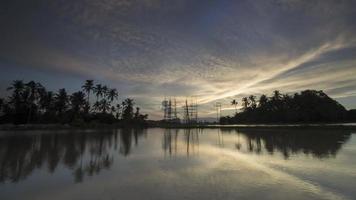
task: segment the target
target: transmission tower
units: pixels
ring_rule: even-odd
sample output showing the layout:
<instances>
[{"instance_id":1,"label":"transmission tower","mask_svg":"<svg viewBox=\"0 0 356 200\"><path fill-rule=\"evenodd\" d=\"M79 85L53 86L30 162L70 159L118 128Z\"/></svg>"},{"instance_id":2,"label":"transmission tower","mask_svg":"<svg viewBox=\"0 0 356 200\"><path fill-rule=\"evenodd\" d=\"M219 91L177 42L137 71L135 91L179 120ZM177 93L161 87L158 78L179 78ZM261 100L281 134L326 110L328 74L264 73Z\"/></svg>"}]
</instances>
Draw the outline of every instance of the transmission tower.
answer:
<instances>
[{"instance_id":1,"label":"transmission tower","mask_svg":"<svg viewBox=\"0 0 356 200\"><path fill-rule=\"evenodd\" d=\"M214 105L214 106L216 110L217 123L219 123L221 116L221 110L222 104L220 102L216 102Z\"/></svg>"},{"instance_id":2,"label":"transmission tower","mask_svg":"<svg viewBox=\"0 0 356 200\"><path fill-rule=\"evenodd\" d=\"M185 123L188 124L197 123L198 121L198 104L196 98L191 98L189 102L187 98L185 101L185 103L183 107L183 118Z\"/></svg>"},{"instance_id":3,"label":"transmission tower","mask_svg":"<svg viewBox=\"0 0 356 200\"><path fill-rule=\"evenodd\" d=\"M165 98L162 102L162 109L164 114L163 116L163 120L169 122L177 122L179 120L177 116L177 105L175 97L172 101L172 98Z\"/></svg>"}]
</instances>

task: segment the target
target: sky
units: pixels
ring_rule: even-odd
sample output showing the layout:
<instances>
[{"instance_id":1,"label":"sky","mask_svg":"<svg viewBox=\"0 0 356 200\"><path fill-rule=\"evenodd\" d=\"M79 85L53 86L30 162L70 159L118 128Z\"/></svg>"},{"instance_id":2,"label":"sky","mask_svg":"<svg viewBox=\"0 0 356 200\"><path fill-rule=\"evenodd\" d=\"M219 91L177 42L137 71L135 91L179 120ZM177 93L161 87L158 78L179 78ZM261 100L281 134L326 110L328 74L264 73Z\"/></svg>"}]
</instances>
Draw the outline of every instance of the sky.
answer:
<instances>
[{"instance_id":1,"label":"sky","mask_svg":"<svg viewBox=\"0 0 356 200\"><path fill-rule=\"evenodd\" d=\"M120 98L134 98L138 106L153 119L162 118L161 103L165 97L175 97L180 105L186 98L198 100L200 117L215 117L214 102L222 102L223 114L230 114L235 109L229 104L233 98L240 101L243 96L252 95L271 94L273 90L279 90L284 93L292 93L307 89L322 90L340 102L348 109L356 109L356 1L352 0L99 0L58 0L54 1L42 0L1 0L0 8L0 94L6 95L5 90L12 80L37 80L51 90L57 90L64 87L71 91L79 90L85 79L93 79L97 82L118 89Z\"/></svg>"}]
</instances>

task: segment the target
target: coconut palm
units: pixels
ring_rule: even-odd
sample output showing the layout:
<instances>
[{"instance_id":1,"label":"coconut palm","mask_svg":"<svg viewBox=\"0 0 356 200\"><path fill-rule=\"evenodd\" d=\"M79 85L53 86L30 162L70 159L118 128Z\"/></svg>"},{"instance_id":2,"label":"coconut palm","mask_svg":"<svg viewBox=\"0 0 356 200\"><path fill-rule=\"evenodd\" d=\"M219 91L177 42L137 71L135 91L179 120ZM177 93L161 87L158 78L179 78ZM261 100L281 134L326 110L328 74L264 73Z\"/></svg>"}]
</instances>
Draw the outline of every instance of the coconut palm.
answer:
<instances>
[{"instance_id":1,"label":"coconut palm","mask_svg":"<svg viewBox=\"0 0 356 200\"><path fill-rule=\"evenodd\" d=\"M126 99L122 102L123 109L122 114L122 119L125 120L131 120L133 117L133 109L134 103L133 99L128 98Z\"/></svg>"},{"instance_id":2,"label":"coconut palm","mask_svg":"<svg viewBox=\"0 0 356 200\"><path fill-rule=\"evenodd\" d=\"M110 113L112 114L116 111L116 107L115 106L111 106L110 109Z\"/></svg>"},{"instance_id":3,"label":"coconut palm","mask_svg":"<svg viewBox=\"0 0 356 200\"><path fill-rule=\"evenodd\" d=\"M277 90L275 90L274 92L273 90L273 95L271 99L272 99L271 103L272 104L271 107L273 110L281 110L279 109L283 106L281 105L282 101L281 103L282 98L282 94Z\"/></svg>"},{"instance_id":4,"label":"coconut palm","mask_svg":"<svg viewBox=\"0 0 356 200\"><path fill-rule=\"evenodd\" d=\"M102 113L106 113L106 110L107 112L110 108L110 104L106 99L102 99L100 102L100 109Z\"/></svg>"},{"instance_id":5,"label":"coconut palm","mask_svg":"<svg viewBox=\"0 0 356 200\"><path fill-rule=\"evenodd\" d=\"M18 113L20 109L21 103L23 101L22 96L23 98L23 94L25 87L25 85L22 80L16 80L12 82L11 86L7 88L8 91L12 91L13 92L10 98L10 102L8 103L13 103L14 105L15 112Z\"/></svg>"},{"instance_id":6,"label":"coconut palm","mask_svg":"<svg viewBox=\"0 0 356 200\"><path fill-rule=\"evenodd\" d=\"M57 94L56 93L54 100L55 98L55 107L56 113L57 111L60 116L68 107L68 103L69 99L66 91L63 87L61 90L60 88Z\"/></svg>"},{"instance_id":7,"label":"coconut palm","mask_svg":"<svg viewBox=\"0 0 356 200\"><path fill-rule=\"evenodd\" d=\"M97 101L93 104L94 111L100 111L100 103L101 102Z\"/></svg>"},{"instance_id":8,"label":"coconut palm","mask_svg":"<svg viewBox=\"0 0 356 200\"><path fill-rule=\"evenodd\" d=\"M103 86L101 84L97 84L94 88L94 92L97 98L97 101L99 101L99 97L102 97L104 94Z\"/></svg>"},{"instance_id":9,"label":"coconut palm","mask_svg":"<svg viewBox=\"0 0 356 200\"><path fill-rule=\"evenodd\" d=\"M260 96L259 101L259 107L263 107L267 104L268 100L267 96L263 94L263 95Z\"/></svg>"},{"instance_id":10,"label":"coconut palm","mask_svg":"<svg viewBox=\"0 0 356 200\"><path fill-rule=\"evenodd\" d=\"M105 84L102 88L103 96L105 98L107 98L108 97L108 93L109 89Z\"/></svg>"},{"instance_id":11,"label":"coconut palm","mask_svg":"<svg viewBox=\"0 0 356 200\"><path fill-rule=\"evenodd\" d=\"M277 101L281 99L282 95L281 95L280 91L276 90L274 92L273 90L273 95L272 99L274 100L278 100Z\"/></svg>"},{"instance_id":12,"label":"coconut palm","mask_svg":"<svg viewBox=\"0 0 356 200\"><path fill-rule=\"evenodd\" d=\"M118 93L116 89L109 89L107 93L107 97L111 102L118 98Z\"/></svg>"},{"instance_id":13,"label":"coconut palm","mask_svg":"<svg viewBox=\"0 0 356 200\"><path fill-rule=\"evenodd\" d=\"M252 95L251 94L248 98L250 102L250 106L253 110L254 109L256 108L256 96Z\"/></svg>"},{"instance_id":14,"label":"coconut palm","mask_svg":"<svg viewBox=\"0 0 356 200\"><path fill-rule=\"evenodd\" d=\"M119 119L121 114L121 110L122 108L121 104L117 104L116 107L116 118Z\"/></svg>"},{"instance_id":15,"label":"coconut palm","mask_svg":"<svg viewBox=\"0 0 356 200\"><path fill-rule=\"evenodd\" d=\"M94 81L92 80L86 80L84 85L82 87L83 91L87 93L87 102L90 108L90 91L91 93L94 89Z\"/></svg>"},{"instance_id":16,"label":"coconut palm","mask_svg":"<svg viewBox=\"0 0 356 200\"><path fill-rule=\"evenodd\" d=\"M85 95L82 91L80 91L73 93L70 97L70 101L72 108L72 109L75 113L79 113L84 107L85 109L86 104Z\"/></svg>"},{"instance_id":17,"label":"coconut palm","mask_svg":"<svg viewBox=\"0 0 356 200\"><path fill-rule=\"evenodd\" d=\"M25 87L25 85L22 80L16 80L12 82L11 86L7 88L8 91L13 90L13 92L15 95L16 96L20 96L20 93L23 92L23 91Z\"/></svg>"},{"instance_id":18,"label":"coconut palm","mask_svg":"<svg viewBox=\"0 0 356 200\"><path fill-rule=\"evenodd\" d=\"M27 101L27 102L29 109L28 115L27 122L30 122L31 120L32 113L34 108L36 108L36 101L38 101L40 94L44 92L45 89L44 88L40 83L37 83L33 81L31 81L25 84L25 85L29 95Z\"/></svg>"},{"instance_id":19,"label":"coconut palm","mask_svg":"<svg viewBox=\"0 0 356 200\"><path fill-rule=\"evenodd\" d=\"M54 95L52 91L47 91L49 92L43 92L40 94L40 98L39 102L40 108L46 112L51 111L49 110L53 110L54 104L54 99L55 101Z\"/></svg>"},{"instance_id":20,"label":"coconut palm","mask_svg":"<svg viewBox=\"0 0 356 200\"><path fill-rule=\"evenodd\" d=\"M231 102L231 106L232 104L235 108L235 113L237 113L237 104L238 104L237 100L233 99Z\"/></svg>"},{"instance_id":21,"label":"coconut palm","mask_svg":"<svg viewBox=\"0 0 356 200\"><path fill-rule=\"evenodd\" d=\"M242 99L242 103L243 109L244 111L248 110L249 106L249 99L247 97L243 97Z\"/></svg>"}]
</instances>

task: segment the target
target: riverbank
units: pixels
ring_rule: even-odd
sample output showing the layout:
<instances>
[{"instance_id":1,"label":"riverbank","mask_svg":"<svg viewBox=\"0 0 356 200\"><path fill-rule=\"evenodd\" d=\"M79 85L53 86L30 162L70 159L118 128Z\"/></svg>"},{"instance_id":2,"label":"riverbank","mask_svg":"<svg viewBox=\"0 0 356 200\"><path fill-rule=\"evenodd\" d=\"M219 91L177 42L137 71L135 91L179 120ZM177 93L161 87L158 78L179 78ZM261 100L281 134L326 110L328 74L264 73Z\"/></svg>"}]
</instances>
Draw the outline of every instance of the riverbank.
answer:
<instances>
[{"instance_id":1,"label":"riverbank","mask_svg":"<svg viewBox=\"0 0 356 200\"><path fill-rule=\"evenodd\" d=\"M341 129L356 130L356 123L333 123L331 124L249 124L229 125L207 124L194 124L190 125L184 124L164 124L158 125L138 126L124 126L117 124L85 124L81 125L59 124L24 124L18 125L8 124L0 125L0 130L6 131L17 130L42 130L75 129L102 129L125 128L159 128L176 129L178 128L183 129L196 128L213 129L217 128L246 129L308 129L312 129L316 128L318 129L322 128L327 129Z\"/></svg>"},{"instance_id":2,"label":"riverbank","mask_svg":"<svg viewBox=\"0 0 356 200\"><path fill-rule=\"evenodd\" d=\"M55 130L62 129L60 130L71 129L98 129L105 128L103 129L114 128L121 128L121 127L117 125L103 124L88 124L80 125L60 124L22 124L18 125L10 124L6 124L4 125L0 125L0 130L4 131L19 130Z\"/></svg>"}]
</instances>

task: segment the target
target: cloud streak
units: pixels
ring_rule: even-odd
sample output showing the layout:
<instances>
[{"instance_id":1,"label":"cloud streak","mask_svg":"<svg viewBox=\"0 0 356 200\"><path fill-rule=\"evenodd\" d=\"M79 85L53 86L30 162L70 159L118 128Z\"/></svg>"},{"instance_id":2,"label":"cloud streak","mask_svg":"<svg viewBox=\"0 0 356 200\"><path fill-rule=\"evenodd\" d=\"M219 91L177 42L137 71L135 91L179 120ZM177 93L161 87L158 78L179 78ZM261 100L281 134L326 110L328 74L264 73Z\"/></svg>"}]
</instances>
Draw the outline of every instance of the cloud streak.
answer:
<instances>
[{"instance_id":1,"label":"cloud streak","mask_svg":"<svg viewBox=\"0 0 356 200\"><path fill-rule=\"evenodd\" d=\"M63 0L50 2L38 0L28 4L16 0L5 3L5 11L1 13L0 23L6 28L0 31L0 63L13 63L34 70L48 70L55 76L56 72L74 74L84 79L91 78L106 82L120 90L121 95L135 97L139 103L144 104L144 110L158 118L160 111L160 100L166 96L174 96L181 100L191 96L197 96L201 105L201 116L211 116L212 103L216 101L224 102L226 110L232 110L229 101L233 98L240 99L243 95L268 93L276 89L286 92L293 92L309 88L322 89L335 97L356 99L355 92L356 84L354 80L356 56L356 27L352 21L356 16L354 1L343 0L338 2L313 0L307 3L300 0L240 1L225 0L219 1L185 0L181 1L149 0L107 0L101 1L87 0L73 1ZM356 105L347 103L348 109Z\"/></svg>"}]
</instances>

